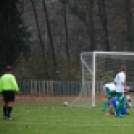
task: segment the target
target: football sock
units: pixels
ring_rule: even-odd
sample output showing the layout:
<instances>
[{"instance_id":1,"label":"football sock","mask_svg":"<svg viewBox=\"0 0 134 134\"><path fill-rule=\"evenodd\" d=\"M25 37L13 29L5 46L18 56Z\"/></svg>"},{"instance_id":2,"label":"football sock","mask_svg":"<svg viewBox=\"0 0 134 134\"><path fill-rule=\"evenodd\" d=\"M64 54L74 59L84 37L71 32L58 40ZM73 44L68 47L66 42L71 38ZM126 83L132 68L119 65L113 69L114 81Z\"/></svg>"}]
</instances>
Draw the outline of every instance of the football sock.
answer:
<instances>
[{"instance_id":1,"label":"football sock","mask_svg":"<svg viewBox=\"0 0 134 134\"><path fill-rule=\"evenodd\" d=\"M102 110L105 111L106 110L108 106L108 102L103 102L103 105Z\"/></svg>"},{"instance_id":2,"label":"football sock","mask_svg":"<svg viewBox=\"0 0 134 134\"><path fill-rule=\"evenodd\" d=\"M122 103L119 103L116 108L116 115L119 115L117 116L121 115L121 109L123 105Z\"/></svg>"},{"instance_id":3,"label":"football sock","mask_svg":"<svg viewBox=\"0 0 134 134\"><path fill-rule=\"evenodd\" d=\"M3 106L3 116L7 116L7 107L5 106Z\"/></svg>"},{"instance_id":4,"label":"football sock","mask_svg":"<svg viewBox=\"0 0 134 134\"><path fill-rule=\"evenodd\" d=\"M11 110L12 112L13 107L8 107L8 118L10 118Z\"/></svg>"}]
</instances>

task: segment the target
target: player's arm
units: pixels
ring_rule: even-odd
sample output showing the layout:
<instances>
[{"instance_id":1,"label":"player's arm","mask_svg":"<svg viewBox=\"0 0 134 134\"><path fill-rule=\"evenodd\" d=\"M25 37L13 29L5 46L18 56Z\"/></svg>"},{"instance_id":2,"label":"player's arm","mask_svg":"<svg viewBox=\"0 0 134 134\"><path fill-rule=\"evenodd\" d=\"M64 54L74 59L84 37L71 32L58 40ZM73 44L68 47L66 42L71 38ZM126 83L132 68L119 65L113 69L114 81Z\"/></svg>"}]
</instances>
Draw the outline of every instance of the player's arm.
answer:
<instances>
[{"instance_id":1,"label":"player's arm","mask_svg":"<svg viewBox=\"0 0 134 134\"><path fill-rule=\"evenodd\" d=\"M126 90L127 86L125 82L121 82L121 83L124 87Z\"/></svg>"},{"instance_id":2,"label":"player's arm","mask_svg":"<svg viewBox=\"0 0 134 134\"><path fill-rule=\"evenodd\" d=\"M114 109L114 105L113 104L114 102L112 101L115 101L111 98L109 102L110 103L108 111L109 114L112 114Z\"/></svg>"},{"instance_id":3,"label":"player's arm","mask_svg":"<svg viewBox=\"0 0 134 134\"><path fill-rule=\"evenodd\" d=\"M2 85L2 81L0 77L0 92L1 94L3 88Z\"/></svg>"},{"instance_id":4,"label":"player's arm","mask_svg":"<svg viewBox=\"0 0 134 134\"><path fill-rule=\"evenodd\" d=\"M129 90L129 87L127 86L125 80L126 82L126 76L124 74L121 78L122 83L121 81L121 83L124 87L124 89Z\"/></svg>"},{"instance_id":5,"label":"player's arm","mask_svg":"<svg viewBox=\"0 0 134 134\"><path fill-rule=\"evenodd\" d=\"M124 89L128 92L129 92L129 88L126 84L125 82L121 82L121 83L124 87Z\"/></svg>"},{"instance_id":6,"label":"player's arm","mask_svg":"<svg viewBox=\"0 0 134 134\"><path fill-rule=\"evenodd\" d=\"M16 92L20 91L19 90L18 83L17 85L16 79L13 75L11 81L12 81L13 89L15 89Z\"/></svg>"},{"instance_id":7,"label":"player's arm","mask_svg":"<svg viewBox=\"0 0 134 134\"><path fill-rule=\"evenodd\" d=\"M114 79L114 83L116 86L117 82L117 75Z\"/></svg>"},{"instance_id":8,"label":"player's arm","mask_svg":"<svg viewBox=\"0 0 134 134\"><path fill-rule=\"evenodd\" d=\"M109 108L108 112L111 114L112 114L114 109L113 105L110 105Z\"/></svg>"}]
</instances>

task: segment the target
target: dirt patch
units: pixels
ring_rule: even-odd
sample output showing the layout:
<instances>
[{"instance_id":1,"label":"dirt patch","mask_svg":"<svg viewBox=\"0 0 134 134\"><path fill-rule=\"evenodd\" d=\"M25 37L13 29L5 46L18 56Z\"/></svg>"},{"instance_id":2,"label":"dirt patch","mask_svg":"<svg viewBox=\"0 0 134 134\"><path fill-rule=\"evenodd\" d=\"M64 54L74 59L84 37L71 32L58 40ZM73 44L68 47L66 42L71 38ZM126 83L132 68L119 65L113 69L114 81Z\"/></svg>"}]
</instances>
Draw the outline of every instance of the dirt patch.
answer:
<instances>
[{"instance_id":1,"label":"dirt patch","mask_svg":"<svg viewBox=\"0 0 134 134\"><path fill-rule=\"evenodd\" d=\"M16 102L44 102L51 101L49 102L64 101L72 101L76 99L78 97L76 96L43 96L39 95L41 96L37 95L16 95L16 100L15 98ZM99 101L104 99L104 97L102 96L96 96L96 100ZM85 97L88 99L86 100L90 100L93 98L89 97ZM2 103L2 96L0 96L0 100Z\"/></svg>"},{"instance_id":2,"label":"dirt patch","mask_svg":"<svg viewBox=\"0 0 134 134\"><path fill-rule=\"evenodd\" d=\"M39 95L41 96L37 95L16 95L16 102L56 102L60 101L58 102L63 101L71 101L75 100L77 96L43 96ZM106 99L103 95L96 95L95 97L95 101L100 102ZM92 99L92 97L90 96L85 98L85 97L82 98L88 101L91 101ZM0 102L2 102L2 96L0 96ZM133 98L132 95L131 98Z\"/></svg>"}]
</instances>

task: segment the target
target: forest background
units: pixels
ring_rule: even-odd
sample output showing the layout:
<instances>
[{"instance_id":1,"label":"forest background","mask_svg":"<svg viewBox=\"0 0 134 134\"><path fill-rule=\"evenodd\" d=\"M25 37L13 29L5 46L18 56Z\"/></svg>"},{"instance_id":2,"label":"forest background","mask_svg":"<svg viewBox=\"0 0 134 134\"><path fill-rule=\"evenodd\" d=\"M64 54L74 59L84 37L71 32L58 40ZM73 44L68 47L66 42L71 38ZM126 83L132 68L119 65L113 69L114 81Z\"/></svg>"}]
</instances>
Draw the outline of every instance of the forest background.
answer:
<instances>
[{"instance_id":1,"label":"forest background","mask_svg":"<svg viewBox=\"0 0 134 134\"><path fill-rule=\"evenodd\" d=\"M134 39L133 35L134 31L134 0L90 0L5 0L1 0L0 3L0 71L1 75L4 71L4 68L8 65L14 66L14 72L18 79L62 80L81 80L81 67L80 56L81 52L86 51L125 51L134 52Z\"/></svg>"}]
</instances>

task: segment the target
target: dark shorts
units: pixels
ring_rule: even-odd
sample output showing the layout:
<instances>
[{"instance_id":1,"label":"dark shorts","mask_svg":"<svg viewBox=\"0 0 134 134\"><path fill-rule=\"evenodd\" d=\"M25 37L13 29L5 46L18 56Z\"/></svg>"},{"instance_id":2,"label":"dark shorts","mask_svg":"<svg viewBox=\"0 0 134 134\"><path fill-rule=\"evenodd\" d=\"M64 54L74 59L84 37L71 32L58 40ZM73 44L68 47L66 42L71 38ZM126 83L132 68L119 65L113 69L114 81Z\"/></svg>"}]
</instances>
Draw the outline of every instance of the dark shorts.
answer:
<instances>
[{"instance_id":1,"label":"dark shorts","mask_svg":"<svg viewBox=\"0 0 134 134\"><path fill-rule=\"evenodd\" d=\"M6 102L14 102L15 100L15 92L13 91L8 91L10 90L6 91L3 91L2 93L3 97L3 101Z\"/></svg>"}]
</instances>

